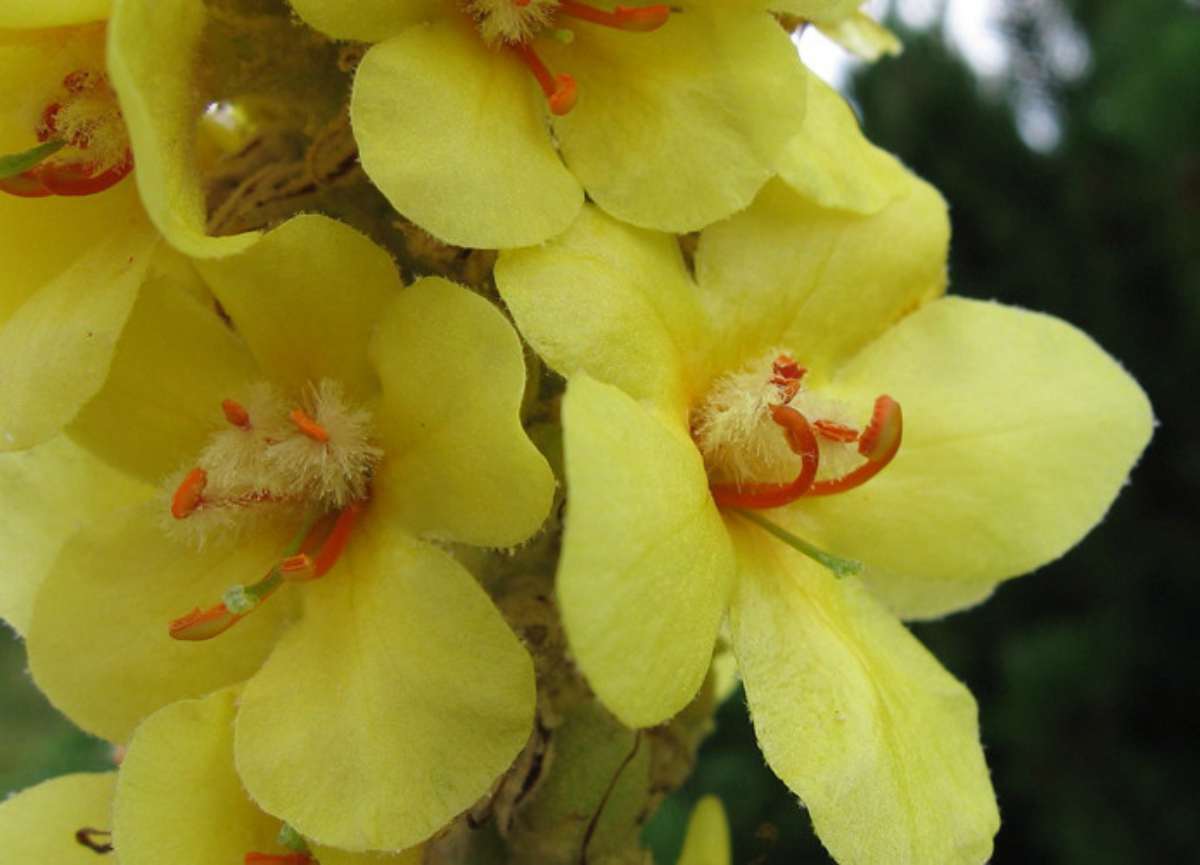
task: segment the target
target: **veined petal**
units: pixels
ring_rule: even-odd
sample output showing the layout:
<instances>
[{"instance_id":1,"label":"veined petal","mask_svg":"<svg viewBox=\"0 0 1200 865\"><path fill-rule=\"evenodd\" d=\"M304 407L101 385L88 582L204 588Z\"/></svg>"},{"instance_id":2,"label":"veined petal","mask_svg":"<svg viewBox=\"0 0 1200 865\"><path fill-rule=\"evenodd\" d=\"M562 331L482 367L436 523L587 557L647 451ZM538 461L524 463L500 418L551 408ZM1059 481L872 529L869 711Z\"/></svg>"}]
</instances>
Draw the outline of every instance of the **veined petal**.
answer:
<instances>
[{"instance_id":1,"label":"veined petal","mask_svg":"<svg viewBox=\"0 0 1200 865\"><path fill-rule=\"evenodd\" d=\"M482 796L516 756L531 733L535 698L532 661L474 578L446 554L395 529L391 514L374 504L334 571L306 589L306 616L284 638L261 670L245 687L236 724L237 770L255 801L314 841L349 850L402 850L423 841Z\"/></svg>"},{"instance_id":2,"label":"veined petal","mask_svg":"<svg viewBox=\"0 0 1200 865\"><path fill-rule=\"evenodd\" d=\"M219 638L198 644L170 639L167 624L195 607L215 603L231 585L255 582L275 564L288 541L288 530L259 526L231 544L212 545L200 550L171 537L162 524L170 518L165 502L156 499L94 520L66 543L39 591L27 640L31 670L38 685L56 706L84 729L114 741L124 741L142 718L173 700L198 696L248 677L257 669L294 611L292 595L284 590Z\"/></svg>"},{"instance_id":3,"label":"veined petal","mask_svg":"<svg viewBox=\"0 0 1200 865\"><path fill-rule=\"evenodd\" d=\"M903 617L934 617L981 600L1001 580L1025 573L1065 553L1103 517L1150 438L1154 421L1148 399L1134 380L1084 333L1053 317L986 302L947 297L916 311L850 361L835 379L830 391L860 401L887 392L904 407L904 438L897 457L881 474L857 490L792 506L790 513L828 549L866 562L870 588Z\"/></svg>"},{"instance_id":4,"label":"veined petal","mask_svg":"<svg viewBox=\"0 0 1200 865\"><path fill-rule=\"evenodd\" d=\"M112 0L6 0L0 8L0 28L46 28L80 24L102 20L108 16Z\"/></svg>"},{"instance_id":5,"label":"veined petal","mask_svg":"<svg viewBox=\"0 0 1200 865\"><path fill-rule=\"evenodd\" d=\"M652 726L670 718L693 698L708 670L733 571L732 549L710 493L704 467L681 419L672 423L614 387L580 374L571 379L563 404L566 473L570 504L557 580L562 617L572 652L592 687L606 707L630 727Z\"/></svg>"},{"instance_id":6,"label":"veined petal","mask_svg":"<svg viewBox=\"0 0 1200 865\"><path fill-rule=\"evenodd\" d=\"M221 400L242 391L255 374L255 367L243 343L218 316L212 300L190 261L161 244L120 340L103 387L81 411L67 433L111 463L154 484L198 454L210 434L222 423Z\"/></svg>"},{"instance_id":7,"label":"veined petal","mask_svg":"<svg viewBox=\"0 0 1200 865\"><path fill-rule=\"evenodd\" d=\"M703 299L718 334L714 340L717 368L734 369L776 346L793 350L798 361L818 375L826 374L914 307L944 292L949 225L944 201L934 188L914 178L907 194L870 217L824 209L796 194L780 181L770 182L750 209L705 231L702 235L695 265Z\"/></svg>"},{"instance_id":8,"label":"veined petal","mask_svg":"<svg viewBox=\"0 0 1200 865\"><path fill-rule=\"evenodd\" d=\"M114 810L114 837L122 865L214 865L220 863L240 864L248 851L275 851L280 822L259 810L246 795L233 766L233 720L236 713L236 690L226 689L201 699L180 700L152 714L135 732L120 771Z\"/></svg>"},{"instance_id":9,"label":"veined petal","mask_svg":"<svg viewBox=\"0 0 1200 865\"><path fill-rule=\"evenodd\" d=\"M386 305L402 285L391 256L359 232L333 219L318 215L298 215L263 236L260 242L242 254L197 264L268 379L296 390L327 377L340 381L357 400L364 401L378 392L378 382L367 355L366 344Z\"/></svg>"},{"instance_id":10,"label":"veined petal","mask_svg":"<svg viewBox=\"0 0 1200 865\"><path fill-rule=\"evenodd\" d=\"M107 829L111 824L111 812L116 773L110 772L99 774L74 774L57 777L21 792L0 802L0 850L4 851L5 861L13 863L52 863L56 865L96 865L97 854L76 841L75 834L81 828Z\"/></svg>"},{"instance_id":11,"label":"veined petal","mask_svg":"<svg viewBox=\"0 0 1200 865\"><path fill-rule=\"evenodd\" d=\"M842 580L750 525L733 526L739 573L731 614L734 643L760 748L772 769L802 800L824 845L841 865L980 865L988 860L1000 821L979 739L975 704L971 696L855 579Z\"/></svg>"},{"instance_id":12,"label":"veined petal","mask_svg":"<svg viewBox=\"0 0 1200 865\"><path fill-rule=\"evenodd\" d=\"M690 815L682 851L676 865L731 865L731 844L728 822L721 801L714 796L705 796L696 803Z\"/></svg>"},{"instance_id":13,"label":"veined petal","mask_svg":"<svg viewBox=\"0 0 1200 865\"><path fill-rule=\"evenodd\" d=\"M399 212L444 242L468 247L503 248L537 244L567 228L583 202L582 188L562 164L549 136L529 73L508 52L485 48L471 25L452 16L427 25L414 26L370 50L358 67L351 102L351 118L364 170Z\"/></svg>"},{"instance_id":14,"label":"veined petal","mask_svg":"<svg viewBox=\"0 0 1200 865\"><path fill-rule=\"evenodd\" d=\"M539 247L502 252L495 269L496 285L524 336L551 367L568 378L579 371L616 386L635 397L650 399L683 413L689 400L688 387L693 359L708 340L695 290L674 237L626 226L589 205L565 234Z\"/></svg>"},{"instance_id":15,"label":"veined petal","mask_svg":"<svg viewBox=\"0 0 1200 865\"><path fill-rule=\"evenodd\" d=\"M912 183L911 175L895 157L872 144L862 133L853 111L842 96L809 71L804 130L790 141L780 157L777 167L780 177L797 192L823 207L847 210L867 215L879 212L890 202L907 192Z\"/></svg>"},{"instance_id":16,"label":"veined petal","mask_svg":"<svg viewBox=\"0 0 1200 865\"><path fill-rule=\"evenodd\" d=\"M137 163L134 173L144 206L160 231L178 250L195 257L215 257L245 250L258 239L257 231L226 237L214 237L207 235L205 196L195 157L196 126L202 110L198 95L196 59L207 18L203 0L127 0L117 5L109 24L108 69L119 99Z\"/></svg>"},{"instance_id":17,"label":"veined petal","mask_svg":"<svg viewBox=\"0 0 1200 865\"><path fill-rule=\"evenodd\" d=\"M288 0L296 13L310 26L333 38L371 42L381 42L417 22L440 16L445 11L445 4L439 0Z\"/></svg>"},{"instance_id":18,"label":"veined petal","mask_svg":"<svg viewBox=\"0 0 1200 865\"><path fill-rule=\"evenodd\" d=\"M577 80L578 102L571 112L552 121L566 162L593 200L601 207L623 221L648 228L681 233L696 230L746 207L766 180L786 143L801 130L804 116L804 70L787 35L769 15L713 9L675 14L656 32L632 34L580 24L569 47L545 39L537 43L553 67L569 73Z\"/></svg>"},{"instance_id":19,"label":"veined petal","mask_svg":"<svg viewBox=\"0 0 1200 865\"><path fill-rule=\"evenodd\" d=\"M61 548L78 527L147 497L150 488L111 468L62 435L29 450L0 456L0 499L6 503L4 520L0 522L0 558L4 563L4 578L0 582L0 616L21 635L28 630L35 594Z\"/></svg>"},{"instance_id":20,"label":"veined petal","mask_svg":"<svg viewBox=\"0 0 1200 865\"><path fill-rule=\"evenodd\" d=\"M511 325L493 305L477 295L446 280L430 276L403 291L386 314L371 344L371 356L384 383L377 427L387 456L378 473L375 490L397 522L415 534L486 546L513 546L536 532L550 511L555 481L546 461L521 428L520 409L525 387L525 365L521 345Z\"/></svg>"},{"instance_id":21,"label":"veined petal","mask_svg":"<svg viewBox=\"0 0 1200 865\"><path fill-rule=\"evenodd\" d=\"M99 391L108 375L116 346L147 276L158 238L141 217L112 227L107 237L26 300L0 328L0 428L0 451L26 448L50 439L75 418L81 407Z\"/></svg>"}]
</instances>

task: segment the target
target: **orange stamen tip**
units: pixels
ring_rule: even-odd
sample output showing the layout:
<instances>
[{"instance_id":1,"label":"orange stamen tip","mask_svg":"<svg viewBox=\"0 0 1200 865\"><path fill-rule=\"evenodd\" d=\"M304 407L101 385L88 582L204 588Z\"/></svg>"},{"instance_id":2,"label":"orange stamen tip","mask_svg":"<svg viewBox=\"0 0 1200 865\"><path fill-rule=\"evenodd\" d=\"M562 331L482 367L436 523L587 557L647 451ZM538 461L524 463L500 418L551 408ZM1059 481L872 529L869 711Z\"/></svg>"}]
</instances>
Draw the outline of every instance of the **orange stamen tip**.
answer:
<instances>
[{"instance_id":1,"label":"orange stamen tip","mask_svg":"<svg viewBox=\"0 0 1200 865\"><path fill-rule=\"evenodd\" d=\"M289 418L300 432L314 441L324 444L328 442L330 437L328 431L302 409L296 408L289 413Z\"/></svg>"},{"instance_id":2,"label":"orange stamen tip","mask_svg":"<svg viewBox=\"0 0 1200 865\"><path fill-rule=\"evenodd\" d=\"M621 21L621 29L640 32L649 32L657 29L665 24L671 13L670 7L664 4L633 8L621 6L615 8L614 13Z\"/></svg>"},{"instance_id":3,"label":"orange stamen tip","mask_svg":"<svg viewBox=\"0 0 1200 865\"><path fill-rule=\"evenodd\" d=\"M844 443L851 443L859 440L859 431L853 428L830 420L818 420L813 422L813 426L816 433L827 440Z\"/></svg>"},{"instance_id":4,"label":"orange stamen tip","mask_svg":"<svg viewBox=\"0 0 1200 865\"><path fill-rule=\"evenodd\" d=\"M270 854L258 852L247 852L244 857L244 865L311 865L315 861L309 853Z\"/></svg>"},{"instance_id":5,"label":"orange stamen tip","mask_svg":"<svg viewBox=\"0 0 1200 865\"><path fill-rule=\"evenodd\" d=\"M227 421L234 426L243 429L250 429L250 417L248 412L244 406L232 399L226 399L222 401L222 410Z\"/></svg>"},{"instance_id":6,"label":"orange stamen tip","mask_svg":"<svg viewBox=\"0 0 1200 865\"><path fill-rule=\"evenodd\" d=\"M231 612L223 602L206 610L197 607L190 612L170 622L169 633L173 639L188 641L202 641L218 636L238 621L242 617Z\"/></svg>"},{"instance_id":7,"label":"orange stamen tip","mask_svg":"<svg viewBox=\"0 0 1200 865\"><path fill-rule=\"evenodd\" d=\"M551 112L557 116L561 116L570 112L576 104L577 96L576 82L570 74L557 74L555 78L555 88L553 93L549 95L547 100Z\"/></svg>"},{"instance_id":8,"label":"orange stamen tip","mask_svg":"<svg viewBox=\"0 0 1200 865\"><path fill-rule=\"evenodd\" d=\"M316 578L315 568L313 559L304 552L284 558L279 565L279 569L285 579L292 581L304 581Z\"/></svg>"},{"instance_id":9,"label":"orange stamen tip","mask_svg":"<svg viewBox=\"0 0 1200 865\"><path fill-rule=\"evenodd\" d=\"M184 478L172 496L171 507L172 516L178 519L183 519L195 511L203 502L203 494L207 484L207 473L201 468L195 467Z\"/></svg>"}]
</instances>

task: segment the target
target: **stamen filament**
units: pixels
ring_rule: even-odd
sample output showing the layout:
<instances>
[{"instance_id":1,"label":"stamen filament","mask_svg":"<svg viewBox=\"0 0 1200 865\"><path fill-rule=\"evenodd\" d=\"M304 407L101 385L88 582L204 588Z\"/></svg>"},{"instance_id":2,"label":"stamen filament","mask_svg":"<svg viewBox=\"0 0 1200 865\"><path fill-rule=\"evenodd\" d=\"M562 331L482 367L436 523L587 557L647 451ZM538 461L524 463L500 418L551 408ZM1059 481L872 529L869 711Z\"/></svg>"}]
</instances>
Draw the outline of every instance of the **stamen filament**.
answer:
<instances>
[{"instance_id":1,"label":"stamen filament","mask_svg":"<svg viewBox=\"0 0 1200 865\"><path fill-rule=\"evenodd\" d=\"M828 495L847 491L866 483L890 463L898 451L901 443L903 430L903 418L900 404L886 394L876 398L872 419L859 440L859 452L867 461L842 477L814 483L803 495L811 497Z\"/></svg>"},{"instance_id":2,"label":"stamen filament","mask_svg":"<svg viewBox=\"0 0 1200 865\"><path fill-rule=\"evenodd\" d=\"M710 485L710 490L718 507L763 509L780 507L795 501L804 495L812 486L819 467L819 448L812 430L806 419L799 411L784 405L773 405L770 409L774 421L784 429L788 444L792 451L801 457L801 471L793 481L785 483L766 483L758 482L738 484L726 483Z\"/></svg>"},{"instance_id":3,"label":"stamen filament","mask_svg":"<svg viewBox=\"0 0 1200 865\"><path fill-rule=\"evenodd\" d=\"M757 512L735 508L735 513L753 523L787 545L829 569L838 578L856 575L862 571L863 567L862 563L855 560L837 556L820 549L770 521Z\"/></svg>"},{"instance_id":4,"label":"stamen filament","mask_svg":"<svg viewBox=\"0 0 1200 865\"><path fill-rule=\"evenodd\" d=\"M561 0L558 7L560 13L574 18L596 24L626 31L649 32L657 29L666 23L670 15L670 7L665 4L658 4L642 7L634 7L618 6L610 12L575 0Z\"/></svg>"},{"instance_id":5,"label":"stamen filament","mask_svg":"<svg viewBox=\"0 0 1200 865\"><path fill-rule=\"evenodd\" d=\"M552 113L559 116L567 114L574 106L576 101L576 83L573 77L567 74L553 75L529 44L523 42L509 46L519 59L529 68L543 91Z\"/></svg>"},{"instance_id":6,"label":"stamen filament","mask_svg":"<svg viewBox=\"0 0 1200 865\"><path fill-rule=\"evenodd\" d=\"M299 553L284 558L279 567L283 578L293 581L305 581L317 579L325 575L336 563L347 545L352 529L363 509L363 502L354 502L339 512L330 531L315 554L310 556L306 550L312 537L307 538Z\"/></svg>"}]
</instances>

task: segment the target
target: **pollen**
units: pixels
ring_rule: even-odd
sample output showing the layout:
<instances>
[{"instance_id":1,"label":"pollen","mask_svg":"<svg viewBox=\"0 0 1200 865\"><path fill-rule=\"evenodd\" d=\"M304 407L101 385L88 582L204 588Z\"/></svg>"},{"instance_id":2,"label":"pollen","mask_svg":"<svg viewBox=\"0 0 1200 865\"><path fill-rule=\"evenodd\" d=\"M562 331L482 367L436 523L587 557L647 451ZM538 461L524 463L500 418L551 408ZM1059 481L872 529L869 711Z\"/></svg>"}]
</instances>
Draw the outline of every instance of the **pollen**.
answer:
<instances>
[{"instance_id":1,"label":"pollen","mask_svg":"<svg viewBox=\"0 0 1200 865\"><path fill-rule=\"evenodd\" d=\"M506 44L512 45L526 42L547 27L553 21L558 5L558 0L482 0L465 0L464 8L476 21L479 32L485 43L491 46Z\"/></svg>"}]
</instances>

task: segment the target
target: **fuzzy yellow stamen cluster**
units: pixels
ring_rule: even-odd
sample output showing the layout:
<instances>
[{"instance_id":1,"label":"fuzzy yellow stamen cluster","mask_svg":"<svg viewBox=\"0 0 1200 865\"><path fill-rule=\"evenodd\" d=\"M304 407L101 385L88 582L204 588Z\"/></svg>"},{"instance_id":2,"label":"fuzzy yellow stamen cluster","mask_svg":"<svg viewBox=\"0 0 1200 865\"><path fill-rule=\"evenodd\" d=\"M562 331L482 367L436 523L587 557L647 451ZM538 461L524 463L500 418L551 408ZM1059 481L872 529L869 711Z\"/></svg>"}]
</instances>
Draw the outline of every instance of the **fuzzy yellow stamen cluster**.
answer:
<instances>
[{"instance_id":1,"label":"fuzzy yellow stamen cluster","mask_svg":"<svg viewBox=\"0 0 1200 865\"><path fill-rule=\"evenodd\" d=\"M69 147L58 155L58 159L86 163L92 166L93 173L100 173L124 162L127 157L129 142L127 130L117 100L106 75L97 72L79 71L68 77L70 88L59 102L53 116L51 136L66 141Z\"/></svg>"},{"instance_id":2,"label":"fuzzy yellow stamen cluster","mask_svg":"<svg viewBox=\"0 0 1200 865\"><path fill-rule=\"evenodd\" d=\"M480 34L485 42L490 45L522 43L526 41L551 23L558 4L557 0L531 0L523 5L513 0L464 0L464 8L477 22Z\"/></svg>"}]
</instances>

